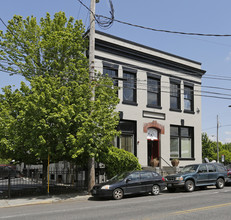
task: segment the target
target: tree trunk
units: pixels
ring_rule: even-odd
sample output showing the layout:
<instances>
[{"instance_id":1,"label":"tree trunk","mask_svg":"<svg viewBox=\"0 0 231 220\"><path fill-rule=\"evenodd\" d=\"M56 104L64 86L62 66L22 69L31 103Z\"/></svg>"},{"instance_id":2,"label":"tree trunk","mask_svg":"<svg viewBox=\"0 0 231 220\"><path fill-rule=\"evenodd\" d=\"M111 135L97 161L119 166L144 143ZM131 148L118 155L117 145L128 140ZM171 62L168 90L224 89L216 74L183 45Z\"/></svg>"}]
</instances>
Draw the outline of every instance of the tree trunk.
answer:
<instances>
[{"instance_id":1,"label":"tree trunk","mask_svg":"<svg viewBox=\"0 0 231 220\"><path fill-rule=\"evenodd\" d=\"M88 165L88 193L90 193L90 191L93 187L95 183L95 158L89 158Z\"/></svg>"}]
</instances>

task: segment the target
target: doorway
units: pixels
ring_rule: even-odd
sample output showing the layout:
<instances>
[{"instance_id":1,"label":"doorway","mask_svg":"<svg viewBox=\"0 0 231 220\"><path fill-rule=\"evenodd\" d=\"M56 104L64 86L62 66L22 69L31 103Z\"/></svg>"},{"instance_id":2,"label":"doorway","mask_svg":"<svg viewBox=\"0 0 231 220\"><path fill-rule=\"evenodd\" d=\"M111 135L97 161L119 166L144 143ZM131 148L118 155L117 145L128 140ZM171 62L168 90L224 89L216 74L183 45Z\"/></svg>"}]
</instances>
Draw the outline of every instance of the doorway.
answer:
<instances>
[{"instance_id":1,"label":"doorway","mask_svg":"<svg viewBox=\"0 0 231 220\"><path fill-rule=\"evenodd\" d=\"M148 140L148 159L147 163L148 161L148 166L150 166L150 163L152 159L157 158L159 159L159 140Z\"/></svg>"},{"instance_id":2,"label":"doorway","mask_svg":"<svg viewBox=\"0 0 231 220\"><path fill-rule=\"evenodd\" d=\"M120 140L120 145L121 149L123 149L134 154L134 135L132 134L122 134Z\"/></svg>"}]
</instances>

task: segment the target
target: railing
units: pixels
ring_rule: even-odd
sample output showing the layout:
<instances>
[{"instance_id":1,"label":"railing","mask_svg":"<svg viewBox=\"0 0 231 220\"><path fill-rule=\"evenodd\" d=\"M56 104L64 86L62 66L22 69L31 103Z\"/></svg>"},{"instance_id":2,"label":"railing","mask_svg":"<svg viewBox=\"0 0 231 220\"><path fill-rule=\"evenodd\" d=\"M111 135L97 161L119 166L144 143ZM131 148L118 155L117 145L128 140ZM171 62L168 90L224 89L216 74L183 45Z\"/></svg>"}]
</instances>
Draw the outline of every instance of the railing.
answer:
<instances>
[{"instance_id":1,"label":"railing","mask_svg":"<svg viewBox=\"0 0 231 220\"><path fill-rule=\"evenodd\" d=\"M164 158L160 156L160 160L161 158L168 166L169 167L171 168L174 173L176 172L176 168L169 164ZM165 171L166 174L167 172L167 175L172 174L166 171L168 170L161 170L162 173L160 174L163 175Z\"/></svg>"},{"instance_id":2,"label":"railing","mask_svg":"<svg viewBox=\"0 0 231 220\"><path fill-rule=\"evenodd\" d=\"M59 171L50 171L48 177L49 177L49 181L43 181L43 175L42 171L38 169L28 170L24 170L23 172L19 172L15 170L11 169L7 171L3 169L0 169L0 198L8 198L21 196L34 195L46 195L48 192L48 186L49 188L49 195L56 194L69 193L87 190L87 182L86 171L82 170L75 170L69 171L65 170Z\"/></svg>"},{"instance_id":3,"label":"railing","mask_svg":"<svg viewBox=\"0 0 231 220\"><path fill-rule=\"evenodd\" d=\"M164 161L168 166L173 168L174 170L173 166L168 163L165 159L160 156L161 159L164 160Z\"/></svg>"}]
</instances>

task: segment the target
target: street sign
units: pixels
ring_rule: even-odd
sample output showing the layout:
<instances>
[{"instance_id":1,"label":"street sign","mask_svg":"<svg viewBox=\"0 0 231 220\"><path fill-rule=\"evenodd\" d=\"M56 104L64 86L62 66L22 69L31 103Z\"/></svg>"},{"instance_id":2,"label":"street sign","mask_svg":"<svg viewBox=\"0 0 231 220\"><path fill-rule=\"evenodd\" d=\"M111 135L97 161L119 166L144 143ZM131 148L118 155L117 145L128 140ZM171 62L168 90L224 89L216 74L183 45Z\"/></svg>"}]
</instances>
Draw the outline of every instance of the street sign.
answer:
<instances>
[{"instance_id":1,"label":"street sign","mask_svg":"<svg viewBox=\"0 0 231 220\"><path fill-rule=\"evenodd\" d=\"M224 162L225 160L225 155L221 155L221 161Z\"/></svg>"}]
</instances>

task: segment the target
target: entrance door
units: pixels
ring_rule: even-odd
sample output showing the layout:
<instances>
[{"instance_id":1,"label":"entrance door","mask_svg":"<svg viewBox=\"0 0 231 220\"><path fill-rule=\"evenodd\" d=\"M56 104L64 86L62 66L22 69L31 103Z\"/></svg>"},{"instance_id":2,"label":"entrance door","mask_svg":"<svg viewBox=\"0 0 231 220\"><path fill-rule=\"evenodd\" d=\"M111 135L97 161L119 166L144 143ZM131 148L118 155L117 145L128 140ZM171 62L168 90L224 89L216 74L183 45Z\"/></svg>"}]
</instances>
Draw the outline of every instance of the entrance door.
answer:
<instances>
[{"instance_id":1,"label":"entrance door","mask_svg":"<svg viewBox=\"0 0 231 220\"><path fill-rule=\"evenodd\" d=\"M148 140L148 166L150 166L150 163L152 159L157 158L159 159L159 141L157 140L153 140L155 141Z\"/></svg>"}]
</instances>

